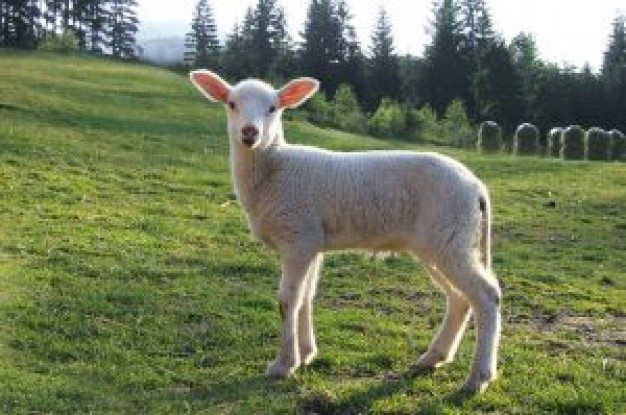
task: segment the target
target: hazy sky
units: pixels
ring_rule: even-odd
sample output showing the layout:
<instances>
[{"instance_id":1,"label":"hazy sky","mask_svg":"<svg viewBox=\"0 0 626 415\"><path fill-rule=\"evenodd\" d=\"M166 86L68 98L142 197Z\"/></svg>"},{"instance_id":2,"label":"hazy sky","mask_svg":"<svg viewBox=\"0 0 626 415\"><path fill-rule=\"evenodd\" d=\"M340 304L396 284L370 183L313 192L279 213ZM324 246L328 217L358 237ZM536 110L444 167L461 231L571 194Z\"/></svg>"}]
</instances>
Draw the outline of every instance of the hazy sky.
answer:
<instances>
[{"instance_id":1,"label":"hazy sky","mask_svg":"<svg viewBox=\"0 0 626 415\"><path fill-rule=\"evenodd\" d=\"M573 64L580 67L588 62L594 70L599 69L611 30L611 23L618 13L626 13L626 0L487 0L496 28L508 41L521 31L533 33L537 42L541 57L551 62ZM432 0L348 0L359 39L366 49L369 44L369 38L374 28L379 6L383 6L391 17L397 52L401 54L409 53L420 56L431 37L428 31L432 17ZM139 16L142 23L139 38L182 36L189 29L193 8L198 0L139 0ZM230 33L236 21L241 21L247 7L256 4L257 0L212 0L218 30L223 33ZM285 9L290 32L295 40L299 40L306 16L309 0L278 0Z\"/></svg>"}]
</instances>

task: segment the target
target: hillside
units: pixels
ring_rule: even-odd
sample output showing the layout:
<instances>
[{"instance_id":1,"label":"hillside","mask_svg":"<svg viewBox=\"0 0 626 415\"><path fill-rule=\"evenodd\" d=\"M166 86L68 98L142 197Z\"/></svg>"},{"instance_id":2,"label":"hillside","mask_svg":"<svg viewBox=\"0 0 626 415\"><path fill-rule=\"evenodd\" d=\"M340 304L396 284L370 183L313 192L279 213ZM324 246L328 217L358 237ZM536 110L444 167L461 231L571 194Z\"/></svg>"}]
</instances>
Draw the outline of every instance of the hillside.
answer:
<instances>
[{"instance_id":1,"label":"hillside","mask_svg":"<svg viewBox=\"0 0 626 415\"><path fill-rule=\"evenodd\" d=\"M410 364L425 348L441 318L444 300L410 258L403 256L376 261L357 253L334 254L325 263L315 315L321 355L312 367L285 381L267 381L261 374L275 353L279 331L275 297L278 269L275 256L250 238L241 210L233 200L222 109L206 103L184 77L153 68L98 59L0 51L0 397L0 413L252 414L331 413L625 413L626 339L626 164L590 163L479 154L438 148L468 164L491 188L495 214L494 263L504 288L501 378L486 395L463 400L453 393L467 372L474 335L468 330L456 363L432 374L411 374ZM294 141L343 150L398 147L397 143L356 136L289 121L286 135Z\"/></svg>"}]
</instances>

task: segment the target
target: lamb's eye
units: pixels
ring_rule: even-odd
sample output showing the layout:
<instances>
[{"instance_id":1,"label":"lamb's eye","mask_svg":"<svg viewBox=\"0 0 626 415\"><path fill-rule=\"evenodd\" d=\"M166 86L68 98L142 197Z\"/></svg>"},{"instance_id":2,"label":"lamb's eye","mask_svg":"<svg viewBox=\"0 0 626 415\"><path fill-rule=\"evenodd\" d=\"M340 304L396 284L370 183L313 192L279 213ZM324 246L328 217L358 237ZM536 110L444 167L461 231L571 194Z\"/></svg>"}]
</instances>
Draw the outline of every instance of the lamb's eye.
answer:
<instances>
[{"instance_id":1,"label":"lamb's eye","mask_svg":"<svg viewBox=\"0 0 626 415\"><path fill-rule=\"evenodd\" d=\"M269 107L268 113L271 114L272 114L276 111L276 107L273 105Z\"/></svg>"},{"instance_id":2,"label":"lamb's eye","mask_svg":"<svg viewBox=\"0 0 626 415\"><path fill-rule=\"evenodd\" d=\"M228 103L229 107L231 110L235 110L236 106L234 102L233 101L229 101Z\"/></svg>"}]
</instances>

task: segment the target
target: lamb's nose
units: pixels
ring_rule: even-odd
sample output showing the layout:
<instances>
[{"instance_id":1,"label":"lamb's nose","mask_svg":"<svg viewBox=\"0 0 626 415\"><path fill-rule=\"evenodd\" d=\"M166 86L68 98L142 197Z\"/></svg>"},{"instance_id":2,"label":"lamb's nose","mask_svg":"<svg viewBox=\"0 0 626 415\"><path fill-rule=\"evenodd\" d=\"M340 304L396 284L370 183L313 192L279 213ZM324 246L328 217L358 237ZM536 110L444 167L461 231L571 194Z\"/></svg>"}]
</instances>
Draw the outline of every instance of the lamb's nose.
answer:
<instances>
[{"instance_id":1,"label":"lamb's nose","mask_svg":"<svg viewBox=\"0 0 626 415\"><path fill-rule=\"evenodd\" d=\"M242 128L241 133L242 131L242 141L245 145L250 146L254 145L256 141L259 132L257 128L253 125L247 125Z\"/></svg>"}]
</instances>

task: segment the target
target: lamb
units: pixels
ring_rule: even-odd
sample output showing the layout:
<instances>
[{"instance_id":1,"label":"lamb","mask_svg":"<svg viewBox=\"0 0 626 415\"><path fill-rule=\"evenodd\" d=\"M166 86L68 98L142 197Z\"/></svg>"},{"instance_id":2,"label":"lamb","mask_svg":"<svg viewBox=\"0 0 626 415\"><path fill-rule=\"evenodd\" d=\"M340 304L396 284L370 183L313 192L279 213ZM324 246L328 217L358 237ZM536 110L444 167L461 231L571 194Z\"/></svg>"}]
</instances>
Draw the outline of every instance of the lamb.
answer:
<instances>
[{"instance_id":1,"label":"lamb","mask_svg":"<svg viewBox=\"0 0 626 415\"><path fill-rule=\"evenodd\" d=\"M447 296L447 310L441 326L427 350L417 361L417 366L431 369L452 361L472 311L477 335L472 368L462 390L469 392L483 392L496 377L501 320L500 306L501 290L491 267L490 239L491 211L490 199L486 187L463 165L443 155L405 151L335 152L312 147L288 144L285 140L281 119L284 110L298 107L318 90L319 82L311 78L295 79L278 90L259 80L249 79L232 86L212 71L200 70L189 73L192 83L210 100L225 104L232 171L237 197L247 216L251 233L279 254L282 271L278 293L282 330L281 346L277 358L267 366L266 375L270 377L287 377L302 365L309 365L317 354L312 317L313 304L324 252L345 249L362 249L374 251L407 251L419 258L433 281Z\"/></svg>"}]
</instances>

